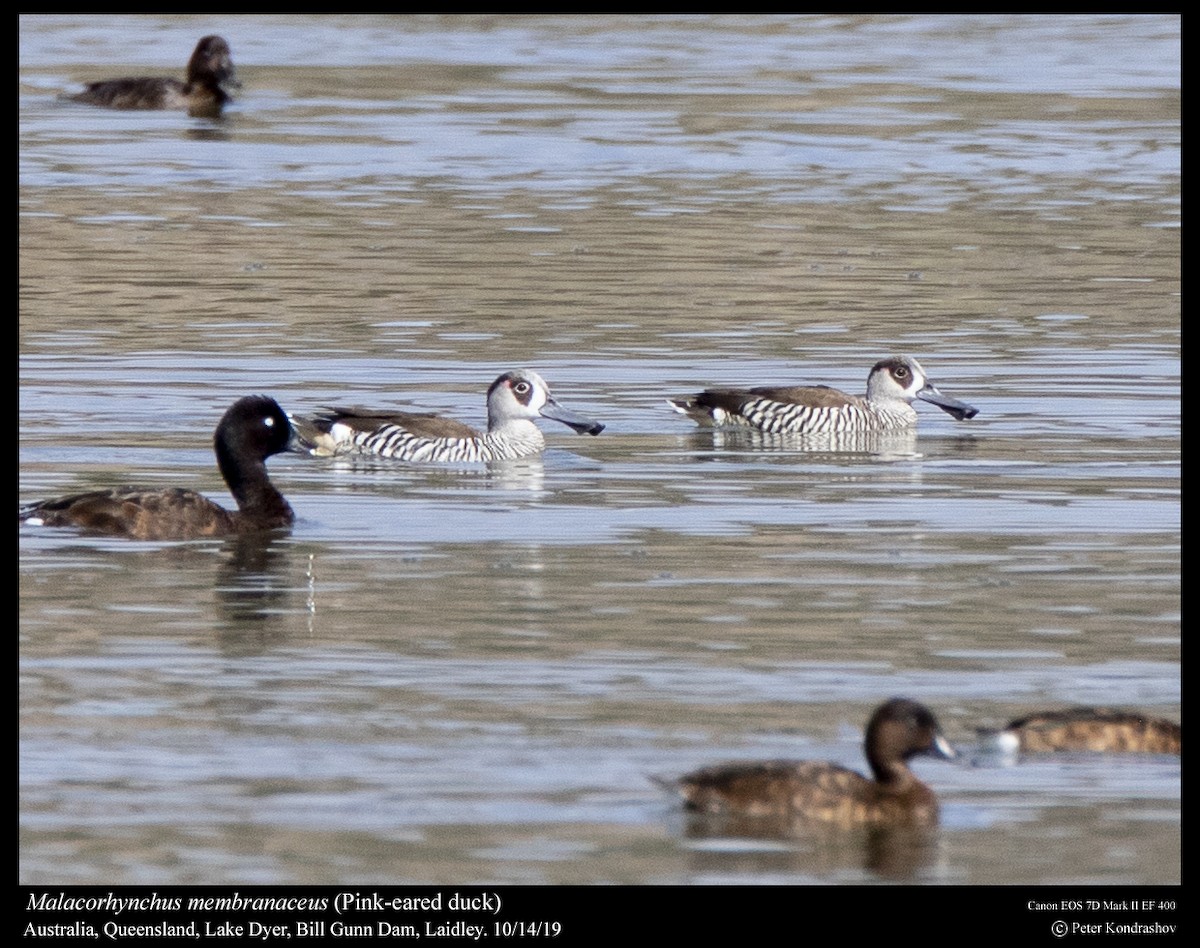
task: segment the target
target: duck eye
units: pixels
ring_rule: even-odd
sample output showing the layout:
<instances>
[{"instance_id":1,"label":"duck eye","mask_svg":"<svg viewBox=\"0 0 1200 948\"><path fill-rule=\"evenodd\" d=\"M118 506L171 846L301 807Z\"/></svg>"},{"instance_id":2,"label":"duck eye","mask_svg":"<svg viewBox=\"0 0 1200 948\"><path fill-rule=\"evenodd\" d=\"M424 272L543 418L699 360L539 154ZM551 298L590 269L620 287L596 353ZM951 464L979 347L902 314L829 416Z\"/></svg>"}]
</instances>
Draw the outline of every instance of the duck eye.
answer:
<instances>
[{"instance_id":1,"label":"duck eye","mask_svg":"<svg viewBox=\"0 0 1200 948\"><path fill-rule=\"evenodd\" d=\"M896 368L895 373L896 377L901 378L906 378L909 374L909 370L905 366L901 366Z\"/></svg>"},{"instance_id":2,"label":"duck eye","mask_svg":"<svg viewBox=\"0 0 1200 948\"><path fill-rule=\"evenodd\" d=\"M530 391L530 386L528 382L520 381L514 387L514 391L522 395Z\"/></svg>"},{"instance_id":3,"label":"duck eye","mask_svg":"<svg viewBox=\"0 0 1200 948\"><path fill-rule=\"evenodd\" d=\"M268 416L263 419L264 424L269 428L274 427L275 423L275 418Z\"/></svg>"}]
</instances>

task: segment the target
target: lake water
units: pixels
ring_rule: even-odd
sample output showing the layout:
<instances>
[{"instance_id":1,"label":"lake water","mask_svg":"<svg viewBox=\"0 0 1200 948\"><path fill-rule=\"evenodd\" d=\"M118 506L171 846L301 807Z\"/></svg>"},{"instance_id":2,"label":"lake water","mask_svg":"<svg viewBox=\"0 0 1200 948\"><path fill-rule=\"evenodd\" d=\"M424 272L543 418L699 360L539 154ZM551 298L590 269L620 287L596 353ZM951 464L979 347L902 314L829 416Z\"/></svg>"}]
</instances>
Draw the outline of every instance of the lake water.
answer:
<instances>
[{"instance_id":1,"label":"lake water","mask_svg":"<svg viewBox=\"0 0 1200 948\"><path fill-rule=\"evenodd\" d=\"M262 542L137 543L20 528L20 880L25 883L740 883L1179 884L1181 760L1054 756L1006 767L917 759L915 768L944 804L936 839L882 863L859 843L698 836L649 778L725 759L803 756L862 768L861 728L874 705L899 693L928 703L951 739L969 751L976 729L1040 707L1103 703L1181 719L1180 17L1174 16L558 17L26 16L19 19L20 501L123 482L189 486L229 503L211 456L211 429L236 397L264 391L295 412L332 402L421 408L482 425L486 386L508 367L539 370L562 402L608 425L595 439L546 421L545 457L487 468L275 457L269 467L300 518L291 534ZM923 404L917 436L863 451L814 450L698 430L664 401L714 384L823 383L861 393L870 365L893 352L916 355L942 390L980 408L965 424ZM229 39L244 89L222 120L96 109L57 100L87 80L139 73L179 75L198 37L215 31Z\"/></svg>"}]
</instances>

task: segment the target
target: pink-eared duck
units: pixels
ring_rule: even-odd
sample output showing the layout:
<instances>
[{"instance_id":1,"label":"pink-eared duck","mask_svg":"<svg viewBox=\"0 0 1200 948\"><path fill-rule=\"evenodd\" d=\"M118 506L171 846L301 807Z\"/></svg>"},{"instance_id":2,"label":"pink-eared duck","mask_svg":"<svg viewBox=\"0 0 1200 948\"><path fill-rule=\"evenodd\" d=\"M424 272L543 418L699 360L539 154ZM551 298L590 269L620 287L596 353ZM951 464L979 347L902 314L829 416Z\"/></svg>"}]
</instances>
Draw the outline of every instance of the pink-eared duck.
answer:
<instances>
[{"instance_id":1,"label":"pink-eared duck","mask_svg":"<svg viewBox=\"0 0 1200 948\"><path fill-rule=\"evenodd\" d=\"M917 361L904 355L880 360L869 373L866 396L851 395L823 385L807 386L710 389L692 396L667 400L674 410L705 426L732 426L756 429L769 433L811 435L880 433L914 428L919 418L911 403L917 399L936 405L958 420L971 419L979 412L976 408L941 393L930 381Z\"/></svg>"},{"instance_id":2,"label":"pink-eared duck","mask_svg":"<svg viewBox=\"0 0 1200 948\"><path fill-rule=\"evenodd\" d=\"M483 433L465 424L433 414L351 408L328 408L309 416L293 416L293 450L320 456L366 455L418 462L487 462L521 458L542 453L546 441L533 419L546 418L561 422L579 433L599 434L605 426L563 407L553 398L545 381L533 371L517 370L504 373L493 382L487 392L488 428Z\"/></svg>"}]
</instances>

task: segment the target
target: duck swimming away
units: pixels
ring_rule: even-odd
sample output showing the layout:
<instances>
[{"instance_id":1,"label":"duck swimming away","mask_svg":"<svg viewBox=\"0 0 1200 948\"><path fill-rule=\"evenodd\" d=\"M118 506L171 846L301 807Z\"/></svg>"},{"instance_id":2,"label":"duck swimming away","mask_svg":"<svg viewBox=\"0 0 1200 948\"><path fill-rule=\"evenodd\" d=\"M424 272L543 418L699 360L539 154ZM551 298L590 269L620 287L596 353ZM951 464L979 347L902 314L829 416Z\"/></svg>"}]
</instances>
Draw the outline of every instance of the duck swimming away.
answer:
<instances>
[{"instance_id":1,"label":"duck swimming away","mask_svg":"<svg viewBox=\"0 0 1200 948\"><path fill-rule=\"evenodd\" d=\"M541 417L559 421L577 432L598 435L605 426L565 408L553 398L545 381L529 369L505 372L494 381L487 391L488 427L484 433L455 420L429 413L378 411L355 408L328 408L310 416L295 416L292 420L295 432L291 450L318 456L376 456L416 462L486 462L522 458L542 453L546 440L533 420Z\"/></svg>"},{"instance_id":2,"label":"duck swimming away","mask_svg":"<svg viewBox=\"0 0 1200 948\"><path fill-rule=\"evenodd\" d=\"M740 426L778 434L863 434L905 430L917 426L918 416L911 404L917 399L934 404L958 420L972 419L979 412L976 408L942 393L931 383L918 361L906 356L895 356L877 362L868 376L866 396L854 396L823 385L808 386L711 389L692 396L667 400L673 409L706 426Z\"/></svg>"},{"instance_id":3,"label":"duck swimming away","mask_svg":"<svg viewBox=\"0 0 1200 948\"><path fill-rule=\"evenodd\" d=\"M293 509L270 481L265 462L268 457L286 450L292 432L286 415L274 400L265 396L251 396L238 400L223 416L215 431L214 444L218 466L239 508L232 512L194 491L178 488L123 487L87 492L32 504L19 509L19 521L31 526L74 527L88 533L144 540L183 540L224 536L289 527L294 521Z\"/></svg>"},{"instance_id":4,"label":"duck swimming away","mask_svg":"<svg viewBox=\"0 0 1200 948\"><path fill-rule=\"evenodd\" d=\"M1153 718L1137 712L1095 707L1076 707L1067 709L1034 713L1012 721L1001 732L981 732L985 749L1007 754L1063 752L1181 754L1181 724L1162 718Z\"/></svg>"}]
</instances>

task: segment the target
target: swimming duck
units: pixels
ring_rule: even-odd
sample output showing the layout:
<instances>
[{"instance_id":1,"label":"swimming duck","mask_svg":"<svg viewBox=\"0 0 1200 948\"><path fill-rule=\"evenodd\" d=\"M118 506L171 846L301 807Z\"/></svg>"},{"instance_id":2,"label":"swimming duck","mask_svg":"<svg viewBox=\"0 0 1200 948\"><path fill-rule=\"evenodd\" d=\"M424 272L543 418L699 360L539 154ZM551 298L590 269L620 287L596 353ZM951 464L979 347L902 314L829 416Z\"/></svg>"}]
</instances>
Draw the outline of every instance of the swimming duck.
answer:
<instances>
[{"instance_id":1,"label":"swimming duck","mask_svg":"<svg viewBox=\"0 0 1200 948\"><path fill-rule=\"evenodd\" d=\"M168 110L187 109L191 115L217 115L231 98L229 90L240 88L227 42L219 36L212 35L201 38L187 65L186 82L164 77L147 77L125 78L88 83L83 91L66 97L70 100L108 108L132 110Z\"/></svg>"},{"instance_id":2,"label":"swimming duck","mask_svg":"<svg viewBox=\"0 0 1200 948\"><path fill-rule=\"evenodd\" d=\"M556 420L581 433L598 435L605 426L564 408L552 396L547 385L539 375L529 370L513 370L500 375L487 391L488 427L484 433L460 422L429 413L377 411L354 408L329 408L311 416L295 416L292 420L295 431L292 450L320 456L367 455L422 462L483 462L514 459L538 454L545 449L544 435L532 420L540 417Z\"/></svg>"},{"instance_id":3,"label":"swimming duck","mask_svg":"<svg viewBox=\"0 0 1200 948\"><path fill-rule=\"evenodd\" d=\"M935 794L910 771L907 761L917 753L952 759L957 754L942 735L934 715L924 706L910 699L893 698L876 709L867 724L864 747L873 775L872 779L833 763L783 760L722 764L698 770L669 783L682 797L686 808L701 813L742 818L787 819L841 827L897 825L927 825L936 821L938 809Z\"/></svg>"},{"instance_id":4,"label":"swimming duck","mask_svg":"<svg viewBox=\"0 0 1200 948\"><path fill-rule=\"evenodd\" d=\"M1181 754L1181 725L1166 719L1149 717L1138 712L1094 707L1076 707L1067 709L1034 713L1012 721L1000 732L982 732L985 747L1005 753L1033 753L1063 751L1088 752L1123 752L1165 754Z\"/></svg>"},{"instance_id":5,"label":"swimming duck","mask_svg":"<svg viewBox=\"0 0 1200 948\"><path fill-rule=\"evenodd\" d=\"M291 507L269 480L265 462L269 456L285 451L291 434L287 416L273 399L261 395L241 398L225 413L215 431L214 444L218 467L236 501L237 511L227 510L197 492L179 488L149 488L127 487L87 492L32 504L19 509L19 521L30 525L71 526L87 532L146 540L183 540L239 534L291 526L295 517Z\"/></svg>"},{"instance_id":6,"label":"swimming duck","mask_svg":"<svg viewBox=\"0 0 1200 948\"><path fill-rule=\"evenodd\" d=\"M919 419L911 403L917 399L936 405L958 420L973 418L979 412L976 408L941 393L931 382L917 361L907 356L895 356L878 361L869 373L865 397L848 394L824 385L808 386L711 389L692 396L667 400L673 409L706 426L742 426L773 433L807 434L879 433L913 428Z\"/></svg>"}]
</instances>

